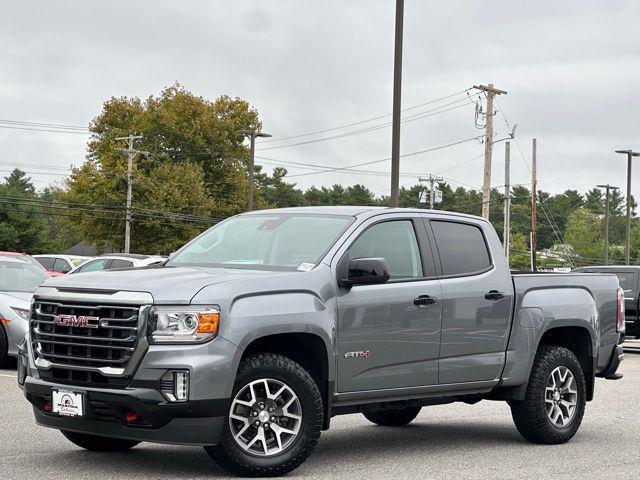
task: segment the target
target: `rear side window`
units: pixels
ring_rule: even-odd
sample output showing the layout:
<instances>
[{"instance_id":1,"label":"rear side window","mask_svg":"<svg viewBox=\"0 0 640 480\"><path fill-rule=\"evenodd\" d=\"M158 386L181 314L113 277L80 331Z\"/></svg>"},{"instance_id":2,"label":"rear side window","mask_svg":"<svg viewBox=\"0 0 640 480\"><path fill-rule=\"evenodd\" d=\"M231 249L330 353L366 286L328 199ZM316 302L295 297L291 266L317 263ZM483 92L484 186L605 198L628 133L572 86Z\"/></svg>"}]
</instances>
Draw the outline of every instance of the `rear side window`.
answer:
<instances>
[{"instance_id":1,"label":"rear side window","mask_svg":"<svg viewBox=\"0 0 640 480\"><path fill-rule=\"evenodd\" d=\"M101 271L106 269L108 265L111 261L111 259L97 259L99 260L94 260L86 263L78 268L77 272Z\"/></svg>"},{"instance_id":2,"label":"rear side window","mask_svg":"<svg viewBox=\"0 0 640 480\"><path fill-rule=\"evenodd\" d=\"M491 266L490 258L485 239L479 227L473 225L453 222L431 220L431 224L435 237L444 275L458 275L475 273L485 270Z\"/></svg>"},{"instance_id":3,"label":"rear side window","mask_svg":"<svg viewBox=\"0 0 640 480\"><path fill-rule=\"evenodd\" d=\"M55 259L51 257L39 257L35 259L46 269L51 270L52 270L54 262Z\"/></svg>"},{"instance_id":4,"label":"rear side window","mask_svg":"<svg viewBox=\"0 0 640 480\"><path fill-rule=\"evenodd\" d=\"M127 260L117 259L113 259L111 264L109 265L109 269L126 268L132 267L133 266L133 262Z\"/></svg>"},{"instance_id":5,"label":"rear side window","mask_svg":"<svg viewBox=\"0 0 640 480\"><path fill-rule=\"evenodd\" d=\"M57 258L54 263L53 268L54 271L60 273L66 273L70 271L71 269L67 261L61 258Z\"/></svg>"}]
</instances>

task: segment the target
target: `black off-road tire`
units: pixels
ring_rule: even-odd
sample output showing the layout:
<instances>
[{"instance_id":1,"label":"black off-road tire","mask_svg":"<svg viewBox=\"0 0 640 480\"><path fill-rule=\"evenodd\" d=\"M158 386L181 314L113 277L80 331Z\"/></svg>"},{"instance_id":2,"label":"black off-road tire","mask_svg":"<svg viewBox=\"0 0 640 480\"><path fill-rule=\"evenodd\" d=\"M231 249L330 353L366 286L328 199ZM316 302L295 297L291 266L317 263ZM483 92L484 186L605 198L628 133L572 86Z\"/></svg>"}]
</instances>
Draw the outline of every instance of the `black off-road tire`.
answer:
<instances>
[{"instance_id":1,"label":"black off-road tire","mask_svg":"<svg viewBox=\"0 0 640 480\"><path fill-rule=\"evenodd\" d=\"M233 438L230 430L228 414L226 418L219 445L204 447L208 454L217 464L233 474L251 477L270 477L283 475L293 470L303 463L311 453L318 442L323 424L324 412L322 397L319 388L311 376L301 365L282 355L269 353L257 353L241 361L234 386L232 398L246 385L255 380L266 378L279 380L291 388L295 393L300 401L302 412L301 426L296 438L284 451L272 456L262 456L254 455L242 449Z\"/></svg>"},{"instance_id":2,"label":"black off-road tire","mask_svg":"<svg viewBox=\"0 0 640 480\"><path fill-rule=\"evenodd\" d=\"M405 426L414 420L420 412L422 407L409 407L401 409L393 409L368 412L362 412L366 419L375 424L383 426L390 426L394 427Z\"/></svg>"},{"instance_id":3,"label":"black off-road tire","mask_svg":"<svg viewBox=\"0 0 640 480\"><path fill-rule=\"evenodd\" d=\"M70 441L76 445L87 450L95 452L124 452L134 447L140 443L137 441L98 436L69 431L61 430L61 433Z\"/></svg>"},{"instance_id":4,"label":"black off-road tire","mask_svg":"<svg viewBox=\"0 0 640 480\"><path fill-rule=\"evenodd\" d=\"M3 325L0 322L0 367L5 367L9 365L8 344L8 339Z\"/></svg>"},{"instance_id":5,"label":"black off-road tire","mask_svg":"<svg viewBox=\"0 0 640 480\"><path fill-rule=\"evenodd\" d=\"M524 400L509 402L514 422L519 433L530 442L544 444L561 444L570 440L576 433L581 423L584 413L586 402L586 383L581 365L574 353L563 347L544 345L539 348L535 358ZM575 412L569 423L564 426L555 425L548 417L545 404L545 391L548 379L552 371L558 366L563 366L569 369L575 378L577 393L577 403Z\"/></svg>"}]
</instances>

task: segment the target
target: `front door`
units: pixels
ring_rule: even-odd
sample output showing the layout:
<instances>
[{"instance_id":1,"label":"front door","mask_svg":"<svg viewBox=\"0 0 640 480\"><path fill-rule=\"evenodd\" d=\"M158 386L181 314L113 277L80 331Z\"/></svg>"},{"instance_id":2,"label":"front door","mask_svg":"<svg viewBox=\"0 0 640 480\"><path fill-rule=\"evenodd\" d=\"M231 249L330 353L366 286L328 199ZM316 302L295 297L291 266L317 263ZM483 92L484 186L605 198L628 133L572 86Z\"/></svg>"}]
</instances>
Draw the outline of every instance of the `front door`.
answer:
<instances>
[{"instance_id":1,"label":"front door","mask_svg":"<svg viewBox=\"0 0 640 480\"><path fill-rule=\"evenodd\" d=\"M373 220L366 224L344 254L350 258L381 257L388 261L391 278L387 283L376 285L360 285L340 290L338 297L338 389L340 393L432 385L438 384L438 359L441 325L441 284L435 277L435 269L424 226L420 218L392 218Z\"/></svg>"}]
</instances>

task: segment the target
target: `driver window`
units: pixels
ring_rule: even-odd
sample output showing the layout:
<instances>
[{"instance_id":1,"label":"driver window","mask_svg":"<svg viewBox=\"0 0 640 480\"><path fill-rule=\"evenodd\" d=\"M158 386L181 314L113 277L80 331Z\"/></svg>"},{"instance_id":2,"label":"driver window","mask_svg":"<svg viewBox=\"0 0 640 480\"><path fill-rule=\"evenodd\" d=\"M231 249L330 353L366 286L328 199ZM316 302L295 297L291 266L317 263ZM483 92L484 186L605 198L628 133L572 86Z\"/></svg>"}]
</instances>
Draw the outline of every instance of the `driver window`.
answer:
<instances>
[{"instance_id":1,"label":"driver window","mask_svg":"<svg viewBox=\"0 0 640 480\"><path fill-rule=\"evenodd\" d=\"M398 220L379 223L370 227L361 234L349 249L347 253L350 259L372 257L383 257L389 265L391 279L422 278L423 274L419 248L412 222L408 220Z\"/></svg>"}]
</instances>

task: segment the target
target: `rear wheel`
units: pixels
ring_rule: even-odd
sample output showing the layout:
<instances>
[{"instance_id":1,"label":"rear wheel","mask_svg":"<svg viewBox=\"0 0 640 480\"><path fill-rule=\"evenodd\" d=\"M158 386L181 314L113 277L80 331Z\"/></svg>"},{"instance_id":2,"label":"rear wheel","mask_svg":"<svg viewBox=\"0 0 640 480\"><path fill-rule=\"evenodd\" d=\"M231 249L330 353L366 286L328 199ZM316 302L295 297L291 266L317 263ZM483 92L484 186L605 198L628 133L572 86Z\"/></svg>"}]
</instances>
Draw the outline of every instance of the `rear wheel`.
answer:
<instances>
[{"instance_id":1,"label":"rear wheel","mask_svg":"<svg viewBox=\"0 0 640 480\"><path fill-rule=\"evenodd\" d=\"M317 444L322 426L324 413L322 399L317 385L307 371L294 361L281 355L265 353L251 356L241 362L233 393L233 398L219 445L204 448L216 463L234 474L246 476L278 476L290 472L304 462Z\"/></svg>"},{"instance_id":2,"label":"rear wheel","mask_svg":"<svg viewBox=\"0 0 640 480\"><path fill-rule=\"evenodd\" d=\"M124 452L136 446L141 442L130 440L120 439L80 433L76 432L61 430L61 433L70 441L76 445L87 450L95 452Z\"/></svg>"},{"instance_id":3,"label":"rear wheel","mask_svg":"<svg viewBox=\"0 0 640 480\"><path fill-rule=\"evenodd\" d=\"M524 400L510 402L513 420L520 434L526 439L534 443L551 444L565 443L573 437L581 424L586 403L586 384L580 363L574 353L564 347L552 346L542 346L537 352Z\"/></svg>"},{"instance_id":4,"label":"rear wheel","mask_svg":"<svg viewBox=\"0 0 640 480\"><path fill-rule=\"evenodd\" d=\"M401 409L393 409L368 412L364 412L363 414L370 422L383 426L403 426L408 424L415 419L421 410L421 407L409 407Z\"/></svg>"}]
</instances>

